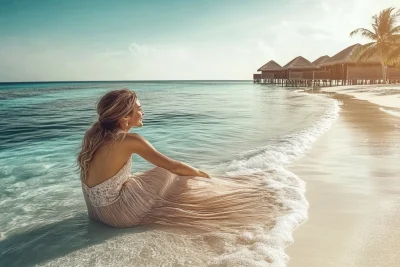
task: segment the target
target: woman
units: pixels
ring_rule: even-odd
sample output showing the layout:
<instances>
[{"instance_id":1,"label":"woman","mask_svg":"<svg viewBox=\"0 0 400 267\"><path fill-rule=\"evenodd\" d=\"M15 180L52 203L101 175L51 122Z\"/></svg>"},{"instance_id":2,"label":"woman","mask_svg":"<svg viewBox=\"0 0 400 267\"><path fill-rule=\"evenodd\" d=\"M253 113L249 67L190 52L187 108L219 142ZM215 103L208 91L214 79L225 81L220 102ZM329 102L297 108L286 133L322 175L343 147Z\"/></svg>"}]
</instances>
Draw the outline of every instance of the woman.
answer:
<instances>
[{"instance_id":1,"label":"woman","mask_svg":"<svg viewBox=\"0 0 400 267\"><path fill-rule=\"evenodd\" d=\"M160 224L190 226L206 229L212 229L223 226L241 225L246 221L265 216L271 205L264 200L270 200L272 192L263 190L260 186L266 182L253 177L239 177L227 179L218 178L208 179L209 175L205 172L178 161L171 159L157 151L145 138L137 134L128 132L133 127L142 127L143 111L140 103L135 93L127 89L111 91L102 97L97 106L98 120L85 134L78 160L83 191L88 210L89 217L114 227L129 227L141 224ZM137 176L131 176L131 160L132 154L137 154L157 167Z\"/></svg>"}]
</instances>

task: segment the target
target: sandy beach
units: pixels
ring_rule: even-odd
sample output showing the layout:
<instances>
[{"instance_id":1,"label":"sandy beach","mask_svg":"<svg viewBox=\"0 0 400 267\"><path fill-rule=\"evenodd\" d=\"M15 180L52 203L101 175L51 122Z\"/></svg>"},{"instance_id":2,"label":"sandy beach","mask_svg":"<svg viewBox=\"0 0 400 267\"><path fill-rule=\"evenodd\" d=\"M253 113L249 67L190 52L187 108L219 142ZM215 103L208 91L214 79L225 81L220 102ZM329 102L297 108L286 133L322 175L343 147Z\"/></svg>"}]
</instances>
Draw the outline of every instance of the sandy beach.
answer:
<instances>
[{"instance_id":1,"label":"sandy beach","mask_svg":"<svg viewBox=\"0 0 400 267\"><path fill-rule=\"evenodd\" d=\"M371 103L373 103L386 108L393 109L399 111L400 109L400 85L380 84L382 85L370 85L348 86L341 86L335 87L321 88L322 92L329 93L343 94L351 96L360 100L365 100Z\"/></svg>"},{"instance_id":2,"label":"sandy beach","mask_svg":"<svg viewBox=\"0 0 400 267\"><path fill-rule=\"evenodd\" d=\"M400 228L400 182L399 178L400 168L400 118L396 115L400 107L400 86L381 86L340 87L323 89L342 104L339 117L330 128L313 146L309 153L292 164L290 170L307 182L307 199L310 205L309 212L309 219L294 232L294 243L286 249L290 259L288 267L303 266L344 266L349 267L398 266L400 262Z\"/></svg>"}]
</instances>

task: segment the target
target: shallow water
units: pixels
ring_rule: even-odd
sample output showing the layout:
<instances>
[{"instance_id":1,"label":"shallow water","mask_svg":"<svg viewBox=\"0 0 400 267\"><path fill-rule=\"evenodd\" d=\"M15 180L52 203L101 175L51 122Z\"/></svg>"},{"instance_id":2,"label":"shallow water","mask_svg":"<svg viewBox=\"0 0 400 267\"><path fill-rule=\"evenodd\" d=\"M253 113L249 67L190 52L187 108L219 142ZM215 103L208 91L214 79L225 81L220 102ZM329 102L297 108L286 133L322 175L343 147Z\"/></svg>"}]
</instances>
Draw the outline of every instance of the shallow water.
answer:
<instances>
[{"instance_id":1,"label":"shallow water","mask_svg":"<svg viewBox=\"0 0 400 267\"><path fill-rule=\"evenodd\" d=\"M284 88L241 82L94 82L90 83L62 83L0 84L0 210L0 265L10 266L41 265L55 266L102 265L124 266L131 264L142 266L284 266L287 259L283 249L291 242L292 229L306 219L308 204L304 197L304 182L295 175L285 169L286 165L306 152L338 115L338 102L319 95L309 95ZM277 192L280 204L286 208L287 213L274 219L277 223L271 228L265 228L266 222L255 222L247 231L232 233L213 232L206 234L193 234L151 229L141 227L122 230L112 229L88 220L79 180L75 167L75 157L85 130L97 119L95 112L96 101L106 92L117 88L128 88L136 91L145 112L144 127L131 130L144 136L160 151L170 157L203 169L212 175L229 175L263 173L266 184ZM138 156L134 156L132 173L140 172L153 167Z\"/></svg>"}]
</instances>

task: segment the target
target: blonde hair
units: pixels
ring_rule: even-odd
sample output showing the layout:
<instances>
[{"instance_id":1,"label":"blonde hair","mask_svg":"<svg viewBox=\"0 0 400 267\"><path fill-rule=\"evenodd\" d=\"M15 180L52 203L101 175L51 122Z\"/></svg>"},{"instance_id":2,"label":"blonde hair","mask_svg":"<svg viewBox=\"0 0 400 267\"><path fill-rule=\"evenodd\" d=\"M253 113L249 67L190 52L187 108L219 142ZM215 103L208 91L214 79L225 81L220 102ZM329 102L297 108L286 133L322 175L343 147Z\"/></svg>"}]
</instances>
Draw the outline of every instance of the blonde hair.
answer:
<instances>
[{"instance_id":1,"label":"blonde hair","mask_svg":"<svg viewBox=\"0 0 400 267\"><path fill-rule=\"evenodd\" d=\"M122 140L125 136L127 134L118 127L119 125L120 119L132 113L137 98L136 93L127 89L123 89L121 90L113 90L104 95L97 104L97 112L99 116L98 120L88 129L83 138L81 150L78 154L77 161L81 180L86 180L90 163L96 150L104 144L115 140L122 135Z\"/></svg>"}]
</instances>

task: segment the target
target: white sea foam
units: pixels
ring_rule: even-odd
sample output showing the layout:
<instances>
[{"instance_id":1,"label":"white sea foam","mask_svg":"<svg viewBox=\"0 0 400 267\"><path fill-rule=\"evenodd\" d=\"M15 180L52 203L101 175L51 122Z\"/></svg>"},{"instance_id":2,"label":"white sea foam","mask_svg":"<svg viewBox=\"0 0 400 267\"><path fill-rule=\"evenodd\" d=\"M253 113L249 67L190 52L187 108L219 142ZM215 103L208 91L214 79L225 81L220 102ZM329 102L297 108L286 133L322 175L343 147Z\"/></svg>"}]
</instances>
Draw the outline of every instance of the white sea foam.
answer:
<instances>
[{"instance_id":1,"label":"white sea foam","mask_svg":"<svg viewBox=\"0 0 400 267\"><path fill-rule=\"evenodd\" d=\"M383 108L380 108L380 110L391 115L398 117L400 117L400 111L391 110Z\"/></svg>"}]
</instances>

